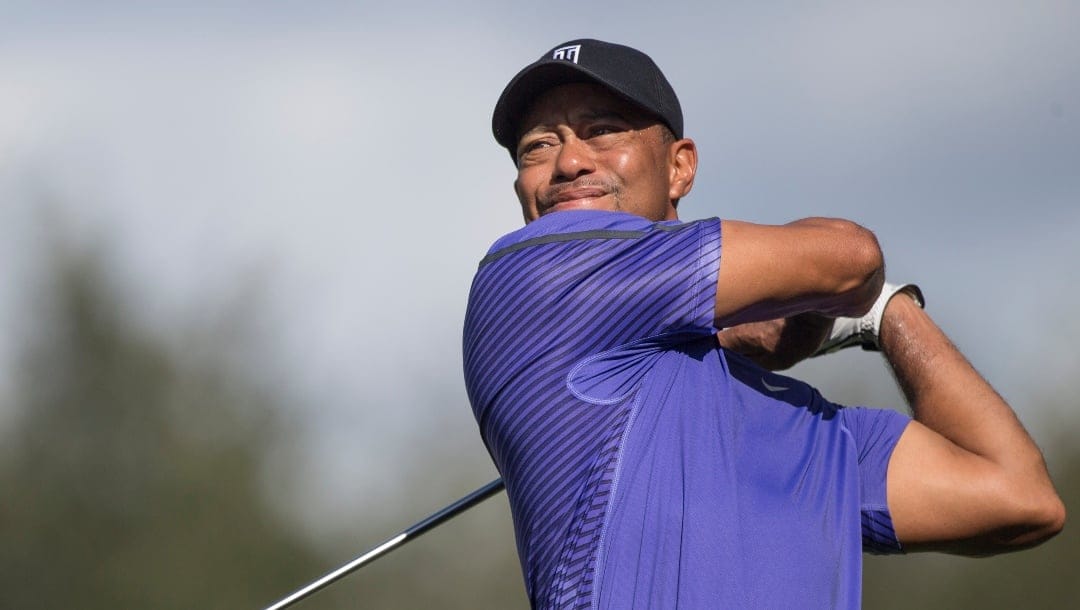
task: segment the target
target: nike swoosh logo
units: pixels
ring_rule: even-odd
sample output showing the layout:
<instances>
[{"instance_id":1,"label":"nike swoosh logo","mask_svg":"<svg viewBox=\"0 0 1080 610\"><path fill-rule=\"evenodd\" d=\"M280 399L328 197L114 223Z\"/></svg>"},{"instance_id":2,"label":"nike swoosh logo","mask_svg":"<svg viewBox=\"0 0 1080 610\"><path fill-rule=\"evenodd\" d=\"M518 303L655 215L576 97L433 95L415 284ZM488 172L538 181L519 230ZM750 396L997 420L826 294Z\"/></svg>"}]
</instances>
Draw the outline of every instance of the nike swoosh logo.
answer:
<instances>
[{"instance_id":1,"label":"nike swoosh logo","mask_svg":"<svg viewBox=\"0 0 1080 610\"><path fill-rule=\"evenodd\" d=\"M776 386L770 385L767 381L766 382L764 376L761 381L763 386L768 390L772 392L780 392L788 390L790 388L783 386Z\"/></svg>"}]
</instances>

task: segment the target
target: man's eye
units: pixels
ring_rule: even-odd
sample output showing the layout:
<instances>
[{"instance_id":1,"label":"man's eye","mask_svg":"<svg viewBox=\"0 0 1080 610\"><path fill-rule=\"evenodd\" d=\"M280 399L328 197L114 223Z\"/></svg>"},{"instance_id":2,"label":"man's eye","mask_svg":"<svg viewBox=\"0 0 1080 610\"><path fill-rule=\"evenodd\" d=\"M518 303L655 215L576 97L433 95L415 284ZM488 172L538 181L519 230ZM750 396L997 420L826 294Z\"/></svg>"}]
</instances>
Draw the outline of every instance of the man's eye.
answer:
<instances>
[{"instance_id":1,"label":"man's eye","mask_svg":"<svg viewBox=\"0 0 1080 610\"><path fill-rule=\"evenodd\" d=\"M621 131L619 128L609 125L598 125L590 128L588 131L588 137L596 137L615 133Z\"/></svg>"},{"instance_id":2,"label":"man's eye","mask_svg":"<svg viewBox=\"0 0 1080 610\"><path fill-rule=\"evenodd\" d=\"M550 146L549 142L542 140L537 140L523 144L520 148L518 156L521 157L530 153Z\"/></svg>"}]
</instances>

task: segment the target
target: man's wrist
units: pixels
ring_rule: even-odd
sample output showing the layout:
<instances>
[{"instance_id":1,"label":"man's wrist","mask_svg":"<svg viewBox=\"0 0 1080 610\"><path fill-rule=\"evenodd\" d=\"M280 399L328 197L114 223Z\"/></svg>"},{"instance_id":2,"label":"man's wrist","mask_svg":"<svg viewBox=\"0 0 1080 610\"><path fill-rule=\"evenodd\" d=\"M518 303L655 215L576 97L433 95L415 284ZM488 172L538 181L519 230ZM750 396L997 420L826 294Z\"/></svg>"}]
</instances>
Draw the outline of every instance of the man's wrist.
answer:
<instances>
[{"instance_id":1,"label":"man's wrist","mask_svg":"<svg viewBox=\"0 0 1080 610\"><path fill-rule=\"evenodd\" d=\"M909 320L912 316L925 315L923 311L924 305L921 292L917 292L905 290L899 290L886 304L878 334L878 342L882 351L888 351L886 346L892 334L896 333L904 324L904 320Z\"/></svg>"},{"instance_id":2,"label":"man's wrist","mask_svg":"<svg viewBox=\"0 0 1080 610\"><path fill-rule=\"evenodd\" d=\"M880 337L881 329L886 310L896 295L903 293L907 296L906 300L921 307L924 302L920 289L914 284L898 284L885 283L876 301L865 315L855 318L840 317L835 319L828 337L813 355L821 355L841 349L858 345L869 351L881 351Z\"/></svg>"},{"instance_id":3,"label":"man's wrist","mask_svg":"<svg viewBox=\"0 0 1080 610\"><path fill-rule=\"evenodd\" d=\"M886 283L878 301L867 315L863 317L863 349L873 351L881 351L881 334L886 312L898 295L907 295L900 301L906 301L921 309L926 304L921 291L917 285L913 284L894 285Z\"/></svg>"}]
</instances>

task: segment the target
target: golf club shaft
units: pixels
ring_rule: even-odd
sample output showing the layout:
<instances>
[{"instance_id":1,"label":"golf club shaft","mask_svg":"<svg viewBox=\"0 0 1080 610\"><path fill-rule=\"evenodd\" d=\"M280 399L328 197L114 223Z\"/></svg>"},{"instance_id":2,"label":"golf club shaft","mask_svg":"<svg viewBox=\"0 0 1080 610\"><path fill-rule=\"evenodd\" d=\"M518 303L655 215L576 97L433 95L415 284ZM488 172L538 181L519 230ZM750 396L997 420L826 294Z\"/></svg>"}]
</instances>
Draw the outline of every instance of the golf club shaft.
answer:
<instances>
[{"instance_id":1,"label":"golf club shaft","mask_svg":"<svg viewBox=\"0 0 1080 610\"><path fill-rule=\"evenodd\" d=\"M496 479L412 526L360 556L266 608L266 610L279 610L286 608L303 599L365 565L384 555L503 490L504 486L502 479Z\"/></svg>"}]
</instances>

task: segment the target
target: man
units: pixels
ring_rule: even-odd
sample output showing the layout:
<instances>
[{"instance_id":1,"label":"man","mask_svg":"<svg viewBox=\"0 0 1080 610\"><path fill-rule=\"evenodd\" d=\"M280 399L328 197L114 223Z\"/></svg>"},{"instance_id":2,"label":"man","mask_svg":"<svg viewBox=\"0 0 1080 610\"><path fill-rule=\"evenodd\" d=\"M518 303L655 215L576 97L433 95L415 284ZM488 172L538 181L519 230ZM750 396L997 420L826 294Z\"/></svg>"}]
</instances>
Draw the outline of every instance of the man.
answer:
<instances>
[{"instance_id":1,"label":"man","mask_svg":"<svg viewBox=\"0 0 1080 610\"><path fill-rule=\"evenodd\" d=\"M674 91L652 60L638 50L593 40L576 40L557 46L511 79L494 109L493 132L517 164L514 186L527 226L498 240L482 261L472 287L464 331L464 376L481 435L507 485L526 588L533 608L850 608L860 606L861 553L929 550L985 555L1035 545L1059 532L1065 516L1039 451L1003 400L972 368L922 310L919 289L884 284L882 254L872 233L848 221L812 217L778 227L715 219L685 223L677 221L678 201L691 191L697 167L697 148L683 133L682 113ZM886 410L838 407L803 382L771 372L817 352L857 344L883 352L908 400L914 419Z\"/></svg>"}]
</instances>

